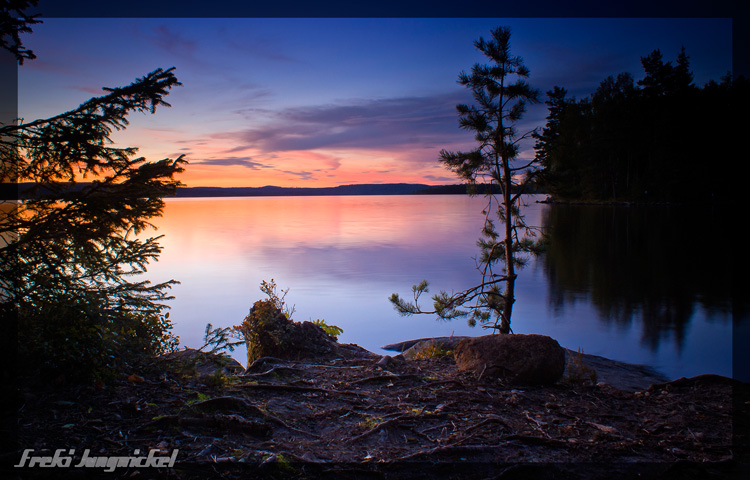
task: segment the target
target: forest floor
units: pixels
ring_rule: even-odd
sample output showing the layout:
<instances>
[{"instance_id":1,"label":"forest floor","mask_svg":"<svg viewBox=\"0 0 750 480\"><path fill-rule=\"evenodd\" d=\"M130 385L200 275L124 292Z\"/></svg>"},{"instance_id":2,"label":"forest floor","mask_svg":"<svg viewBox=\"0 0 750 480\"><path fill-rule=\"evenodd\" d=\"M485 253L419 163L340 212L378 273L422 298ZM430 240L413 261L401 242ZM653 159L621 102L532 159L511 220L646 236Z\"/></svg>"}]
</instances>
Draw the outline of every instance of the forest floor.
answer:
<instances>
[{"instance_id":1,"label":"forest floor","mask_svg":"<svg viewBox=\"0 0 750 480\"><path fill-rule=\"evenodd\" d=\"M189 478L506 479L748 478L747 436L750 407L750 385L712 374L660 383L639 390L631 381L629 385L561 383L542 387L517 387L458 371L452 356L377 364L381 357L355 346L348 346L335 358L297 361L264 359L238 375L202 375L173 361L151 376L130 375L105 386L58 386L23 390L18 420L19 451L34 449L33 455L52 455L61 448L78 460L88 448L90 456L131 456L155 449L164 457L179 449L172 468L119 467L112 473L119 478ZM14 468L9 478L61 478L76 473L84 479L104 468L71 468ZM599 378L608 378L606 359L590 359L601 362Z\"/></svg>"}]
</instances>

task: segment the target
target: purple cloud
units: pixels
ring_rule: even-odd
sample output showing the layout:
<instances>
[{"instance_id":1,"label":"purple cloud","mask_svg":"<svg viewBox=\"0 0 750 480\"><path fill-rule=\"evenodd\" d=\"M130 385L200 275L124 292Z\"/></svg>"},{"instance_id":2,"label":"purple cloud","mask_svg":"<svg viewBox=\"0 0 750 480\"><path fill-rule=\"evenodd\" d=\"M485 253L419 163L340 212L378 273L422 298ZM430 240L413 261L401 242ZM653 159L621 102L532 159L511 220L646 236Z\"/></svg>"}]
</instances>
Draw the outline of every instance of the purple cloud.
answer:
<instances>
[{"instance_id":1,"label":"purple cloud","mask_svg":"<svg viewBox=\"0 0 750 480\"><path fill-rule=\"evenodd\" d=\"M162 24L154 28L150 37L151 42L156 46L165 50L170 53L192 57L196 51L197 45L195 41L189 40L170 30L167 26Z\"/></svg>"},{"instance_id":2,"label":"purple cloud","mask_svg":"<svg viewBox=\"0 0 750 480\"><path fill-rule=\"evenodd\" d=\"M258 148L265 152L274 152L328 148L347 148L388 149L407 146L442 146L451 141L465 138L458 126L455 104L467 101L461 94L444 94L421 97L409 97L373 100L361 100L343 104L333 104L285 109L278 112L263 112L268 121L262 126L235 132L216 134L216 138L230 139L238 142L234 150L245 148Z\"/></svg>"},{"instance_id":3,"label":"purple cloud","mask_svg":"<svg viewBox=\"0 0 750 480\"><path fill-rule=\"evenodd\" d=\"M305 171L298 172L286 170L280 170L281 173L283 173L294 176L298 177L302 180L312 180L316 179L313 172Z\"/></svg>"},{"instance_id":4,"label":"purple cloud","mask_svg":"<svg viewBox=\"0 0 750 480\"><path fill-rule=\"evenodd\" d=\"M215 158L209 159L191 160L191 163L206 165L231 166L241 166L249 168L253 170L258 170L264 168L271 168L266 165L252 161L251 157L229 157L225 158Z\"/></svg>"}]
</instances>

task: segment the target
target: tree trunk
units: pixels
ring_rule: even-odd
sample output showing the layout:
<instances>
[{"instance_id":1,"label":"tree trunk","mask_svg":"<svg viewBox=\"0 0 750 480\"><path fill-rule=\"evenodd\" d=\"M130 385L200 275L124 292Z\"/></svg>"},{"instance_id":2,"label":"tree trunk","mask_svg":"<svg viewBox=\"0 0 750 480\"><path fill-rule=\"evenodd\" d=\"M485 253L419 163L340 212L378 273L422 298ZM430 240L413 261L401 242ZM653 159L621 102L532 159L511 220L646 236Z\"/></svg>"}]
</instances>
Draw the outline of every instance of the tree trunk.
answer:
<instances>
[{"instance_id":1,"label":"tree trunk","mask_svg":"<svg viewBox=\"0 0 750 480\"><path fill-rule=\"evenodd\" d=\"M504 295L504 304L500 319L500 324L497 329L500 334L510 334L510 321L512 312L513 304L515 300L514 295L514 285L516 276L512 275L506 281L506 289Z\"/></svg>"},{"instance_id":2,"label":"tree trunk","mask_svg":"<svg viewBox=\"0 0 750 480\"><path fill-rule=\"evenodd\" d=\"M514 282L516 276L514 272L513 231L513 227L512 194L511 190L512 182L509 159L503 157L502 160L503 175L502 179L503 183L503 204L505 211L505 258L507 279L504 300L503 310L501 314L499 331L502 335L510 333L510 323L514 298Z\"/></svg>"}]
</instances>

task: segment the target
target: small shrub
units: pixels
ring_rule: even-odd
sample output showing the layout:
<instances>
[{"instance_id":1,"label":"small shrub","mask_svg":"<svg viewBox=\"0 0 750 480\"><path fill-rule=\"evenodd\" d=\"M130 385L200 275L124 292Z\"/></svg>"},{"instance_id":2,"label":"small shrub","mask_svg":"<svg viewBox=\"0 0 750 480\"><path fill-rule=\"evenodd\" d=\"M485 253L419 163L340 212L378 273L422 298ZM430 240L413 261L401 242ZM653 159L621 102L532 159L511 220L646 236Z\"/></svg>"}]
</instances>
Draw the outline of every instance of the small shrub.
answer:
<instances>
[{"instance_id":1,"label":"small shrub","mask_svg":"<svg viewBox=\"0 0 750 480\"><path fill-rule=\"evenodd\" d=\"M277 473L285 475L295 471L294 465L291 459L281 454L275 454L267 453L262 456L261 463L266 469L269 469L268 476L273 478L277 477L271 473L272 469L276 469Z\"/></svg>"},{"instance_id":2,"label":"small shrub","mask_svg":"<svg viewBox=\"0 0 750 480\"><path fill-rule=\"evenodd\" d=\"M419 359L440 358L453 355L453 350L445 347L436 343L432 343L415 354L414 358Z\"/></svg>"},{"instance_id":3,"label":"small shrub","mask_svg":"<svg viewBox=\"0 0 750 480\"><path fill-rule=\"evenodd\" d=\"M260 290L268 296L270 301L290 320L295 310L295 305L289 308L285 301L285 299L290 289L281 290L281 296L277 291L277 286L273 278L270 282L263 280L261 283Z\"/></svg>"},{"instance_id":4,"label":"small shrub","mask_svg":"<svg viewBox=\"0 0 750 480\"><path fill-rule=\"evenodd\" d=\"M221 371L217 371L215 374L208 375L203 378L203 383L207 386L211 387L218 388L226 386L229 382L227 376Z\"/></svg>"},{"instance_id":5,"label":"small shrub","mask_svg":"<svg viewBox=\"0 0 750 480\"><path fill-rule=\"evenodd\" d=\"M197 350L199 351L218 355L227 350L231 352L239 345L245 342L243 341L231 341L231 338L238 338L235 327L214 328L211 323L207 323L204 334L204 345ZM203 350L209 348L210 346L210 350Z\"/></svg>"},{"instance_id":6,"label":"small shrub","mask_svg":"<svg viewBox=\"0 0 750 480\"><path fill-rule=\"evenodd\" d=\"M566 375L563 380L567 383L575 385L596 385L597 381L597 377L596 370L585 365L583 361L583 353L579 346L577 355L569 355L567 360L566 369Z\"/></svg>"},{"instance_id":7,"label":"small shrub","mask_svg":"<svg viewBox=\"0 0 750 480\"><path fill-rule=\"evenodd\" d=\"M379 423L376 418L373 417L369 415L367 415L360 421L360 425L364 430L369 430L378 426L380 424Z\"/></svg>"},{"instance_id":8,"label":"small shrub","mask_svg":"<svg viewBox=\"0 0 750 480\"><path fill-rule=\"evenodd\" d=\"M337 339L339 335L343 333L343 329L335 325L330 325L326 323L324 319L317 319L311 323L318 326L334 338Z\"/></svg>"},{"instance_id":9,"label":"small shrub","mask_svg":"<svg viewBox=\"0 0 750 480\"><path fill-rule=\"evenodd\" d=\"M19 327L18 333L19 351L23 375L42 380L64 374L66 381L108 381L125 372L142 371L155 368L157 356L177 350L178 340L171 332L172 325L168 314L108 309L95 302L87 303L83 299L76 302L62 303L33 313L27 310L18 311Z\"/></svg>"},{"instance_id":10,"label":"small shrub","mask_svg":"<svg viewBox=\"0 0 750 480\"><path fill-rule=\"evenodd\" d=\"M195 403L205 401L210 399L211 397L210 396L200 392L194 391L189 391L186 393L195 393L196 395L196 399L190 400L186 404L191 405Z\"/></svg>"}]
</instances>

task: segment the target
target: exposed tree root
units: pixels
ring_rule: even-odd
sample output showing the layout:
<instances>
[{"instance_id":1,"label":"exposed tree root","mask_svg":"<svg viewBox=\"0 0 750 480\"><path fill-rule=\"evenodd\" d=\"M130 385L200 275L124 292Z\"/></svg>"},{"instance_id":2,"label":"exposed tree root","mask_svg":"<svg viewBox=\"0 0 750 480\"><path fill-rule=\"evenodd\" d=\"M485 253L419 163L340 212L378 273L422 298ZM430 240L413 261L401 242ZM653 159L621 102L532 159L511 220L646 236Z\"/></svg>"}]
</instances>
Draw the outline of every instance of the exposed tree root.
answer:
<instances>
[{"instance_id":1,"label":"exposed tree root","mask_svg":"<svg viewBox=\"0 0 750 480\"><path fill-rule=\"evenodd\" d=\"M377 366L378 357L298 362L261 359L247 375L229 376L225 384L205 383L204 377L184 377L182 373L168 371L136 383L121 380L103 389L85 387L25 392L23 408L19 412L20 447L53 452L58 448L96 451L104 455L131 455L135 449L179 450L178 465L172 478L203 479L216 475L235 480L258 474L263 478L322 478L353 479L464 478L460 465L472 465L485 473L471 478L503 478L524 472L509 468L516 464L586 465L597 461L629 473L630 465L683 462L722 469L736 456L732 422L750 410L750 403L731 401L749 392L746 385L719 378L699 378L661 384L641 392L625 392L606 386L509 387L485 378L482 382L458 371L450 358L415 360ZM300 379L290 380L287 374L293 372ZM565 474L560 478L589 478ZM623 473L621 479L634 477Z\"/></svg>"}]
</instances>

